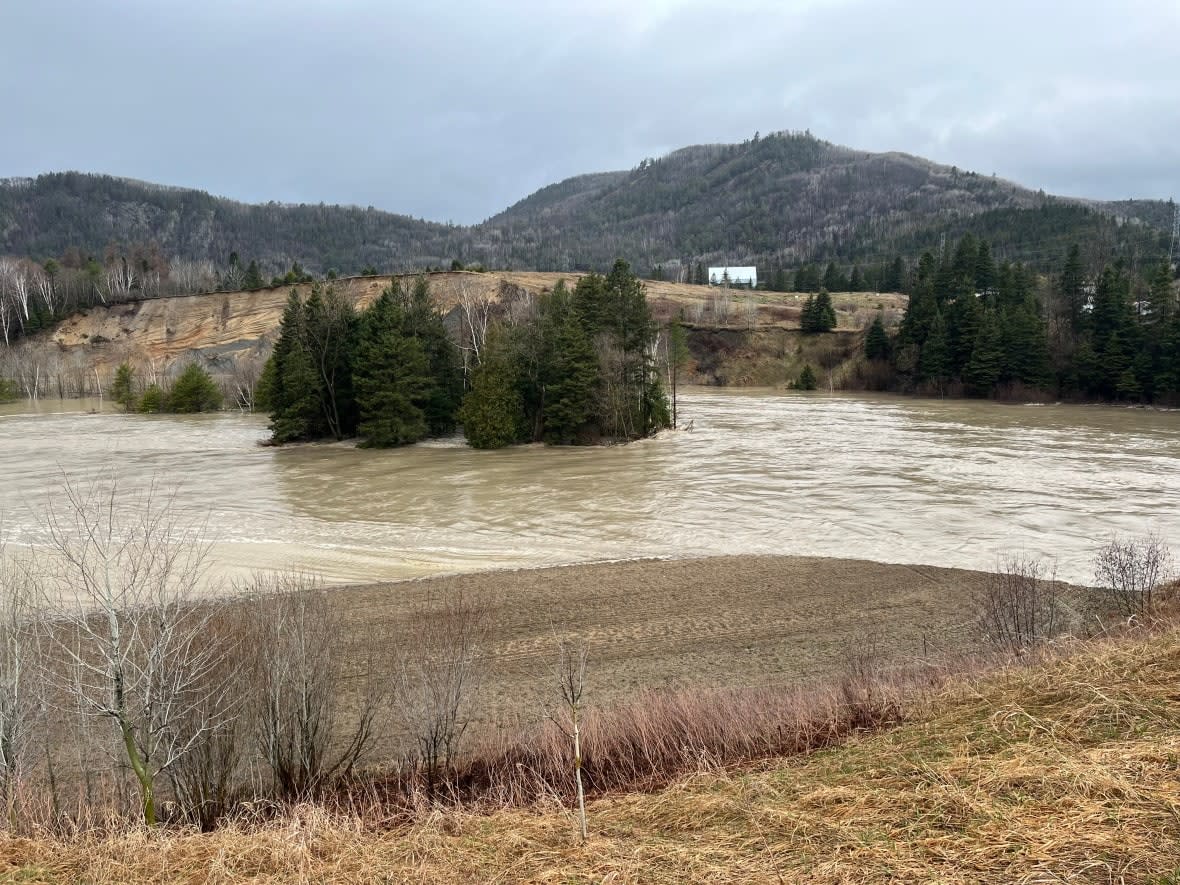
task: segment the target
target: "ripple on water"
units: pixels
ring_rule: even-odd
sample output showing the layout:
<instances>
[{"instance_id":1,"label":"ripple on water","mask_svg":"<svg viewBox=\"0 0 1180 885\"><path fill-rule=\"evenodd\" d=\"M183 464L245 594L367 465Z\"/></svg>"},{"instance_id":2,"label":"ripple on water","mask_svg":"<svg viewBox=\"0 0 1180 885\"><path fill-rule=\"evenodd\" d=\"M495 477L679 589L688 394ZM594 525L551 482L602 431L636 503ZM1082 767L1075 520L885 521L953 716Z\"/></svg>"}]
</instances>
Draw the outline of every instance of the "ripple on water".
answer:
<instances>
[{"instance_id":1,"label":"ripple on water","mask_svg":"<svg viewBox=\"0 0 1180 885\"><path fill-rule=\"evenodd\" d=\"M208 518L215 557L224 570L299 568L342 581L634 557L768 552L840 556L988 568L1003 551L1057 555L1061 577L1085 581L1094 545L1112 532L1159 531L1180 549L1180 413L1058 405L1036 407L862 396L699 390L683 395L681 413L696 422L693 433L666 433L637 445L600 449L555 449L533 446L498 452L475 452L454 437L385 453L336 444L277 449L257 445L267 435L264 417L229 413L212 416L129 416L52 403L0 407L0 512L13 543L43 543L40 515L66 473L82 480L115 469L123 485L144 486L154 478L178 486L177 503L187 516Z\"/></svg>"}]
</instances>

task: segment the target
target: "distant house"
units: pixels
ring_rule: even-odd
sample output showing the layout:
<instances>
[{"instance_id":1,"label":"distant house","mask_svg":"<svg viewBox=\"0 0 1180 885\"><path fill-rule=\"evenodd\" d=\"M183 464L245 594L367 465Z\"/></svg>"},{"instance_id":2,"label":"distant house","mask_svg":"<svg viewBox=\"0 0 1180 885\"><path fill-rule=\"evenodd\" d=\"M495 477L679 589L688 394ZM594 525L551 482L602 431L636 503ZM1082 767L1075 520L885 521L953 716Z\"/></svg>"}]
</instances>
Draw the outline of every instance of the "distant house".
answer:
<instances>
[{"instance_id":1,"label":"distant house","mask_svg":"<svg viewBox=\"0 0 1180 885\"><path fill-rule=\"evenodd\" d=\"M737 286L747 286L754 289L757 285L757 272L756 267L712 267L708 268L709 285L722 285L727 284Z\"/></svg>"}]
</instances>

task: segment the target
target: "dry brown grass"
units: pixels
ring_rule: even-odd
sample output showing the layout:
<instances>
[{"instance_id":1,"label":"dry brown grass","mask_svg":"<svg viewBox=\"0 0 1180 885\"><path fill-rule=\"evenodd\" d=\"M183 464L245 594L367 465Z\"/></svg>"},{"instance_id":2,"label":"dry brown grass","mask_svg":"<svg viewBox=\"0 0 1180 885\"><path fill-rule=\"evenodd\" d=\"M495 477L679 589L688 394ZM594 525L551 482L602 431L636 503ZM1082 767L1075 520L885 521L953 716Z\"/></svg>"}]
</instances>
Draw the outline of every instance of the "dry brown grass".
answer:
<instances>
[{"instance_id":1,"label":"dry brown grass","mask_svg":"<svg viewBox=\"0 0 1180 885\"><path fill-rule=\"evenodd\" d=\"M445 811L403 828L374 815L344 816L304 805L269 823L239 822L215 834L131 832L66 840L10 839L0 844L0 880L17 882L538 882L1172 882L1180 864L1180 628L1163 632L1076 646L1062 660L1001 673L973 686L963 685L942 692L921 720L807 756L736 770L704 770L652 795L628 794L599 799L590 805L591 840L579 845L572 816L556 804L490 815Z\"/></svg>"}]
</instances>

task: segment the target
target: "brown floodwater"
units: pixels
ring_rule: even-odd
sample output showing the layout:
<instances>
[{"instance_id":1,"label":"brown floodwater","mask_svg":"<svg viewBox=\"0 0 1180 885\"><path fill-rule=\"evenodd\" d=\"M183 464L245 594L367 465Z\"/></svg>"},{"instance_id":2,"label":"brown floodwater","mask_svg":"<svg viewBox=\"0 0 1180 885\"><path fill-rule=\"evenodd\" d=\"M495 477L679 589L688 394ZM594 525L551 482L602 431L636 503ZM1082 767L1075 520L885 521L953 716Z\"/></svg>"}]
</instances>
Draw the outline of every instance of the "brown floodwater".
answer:
<instances>
[{"instance_id":1,"label":"brown floodwater","mask_svg":"<svg viewBox=\"0 0 1180 885\"><path fill-rule=\"evenodd\" d=\"M255 415L146 416L117 414L83 401L0 405L0 518L10 545L44 544L43 513L65 476L84 481L114 469L124 487L156 481L175 489L184 516L207 520L214 562L221 574L240 575L254 569L299 569L339 582L405 578L441 573L637 558L752 553L807 554L986 569L1008 551L1056 557L1059 577L1084 582L1095 547L1113 535L1157 531L1180 553L1180 412L1099 406L1023 405L858 395L710 389L689 391L681 399L681 419L693 419L694 429L614 448L522 447L488 453L468 449L458 437L391 451L359 450L347 443L265 448L266 418Z\"/></svg>"}]
</instances>

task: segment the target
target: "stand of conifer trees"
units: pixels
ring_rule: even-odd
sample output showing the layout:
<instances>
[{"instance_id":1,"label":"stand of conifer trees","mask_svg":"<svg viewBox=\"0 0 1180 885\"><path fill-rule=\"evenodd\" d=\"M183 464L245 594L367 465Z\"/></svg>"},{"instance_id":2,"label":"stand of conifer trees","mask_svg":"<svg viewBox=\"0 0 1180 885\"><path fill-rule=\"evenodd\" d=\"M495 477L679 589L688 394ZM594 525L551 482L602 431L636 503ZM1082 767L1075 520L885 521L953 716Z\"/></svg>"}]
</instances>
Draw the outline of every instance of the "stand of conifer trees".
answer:
<instances>
[{"instance_id":1,"label":"stand of conifer trees","mask_svg":"<svg viewBox=\"0 0 1180 885\"><path fill-rule=\"evenodd\" d=\"M1071 249L1058 276L1046 281L1021 264L994 265L988 243L967 235L943 263L924 253L911 279L909 305L895 340L884 340L876 324L866 338L866 357L879 360L891 353L899 387L911 390L959 390L971 396L998 396L1020 389L1071 398L1171 403L1180 402L1180 316L1172 270L1166 261L1151 262L1145 274L1136 275L1121 260L1108 264L1092 277L1085 273L1077 245Z\"/></svg>"},{"instance_id":2,"label":"stand of conifer trees","mask_svg":"<svg viewBox=\"0 0 1180 885\"><path fill-rule=\"evenodd\" d=\"M270 412L273 443L360 437L364 446L397 446L453 432L460 421L471 446L494 449L521 442L542 441L556 445L627 441L647 436L669 424L668 406L655 365L657 331L641 284L626 262L618 261L608 275L588 274L570 291L562 282L523 309L492 324L465 393L461 359L421 276L407 291L396 280L359 316L335 289L316 286L304 302L293 291L286 307L278 339L259 386L259 399Z\"/></svg>"}]
</instances>

